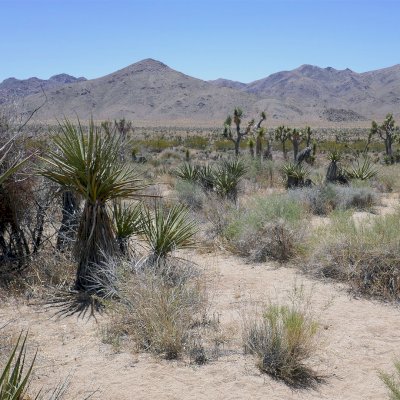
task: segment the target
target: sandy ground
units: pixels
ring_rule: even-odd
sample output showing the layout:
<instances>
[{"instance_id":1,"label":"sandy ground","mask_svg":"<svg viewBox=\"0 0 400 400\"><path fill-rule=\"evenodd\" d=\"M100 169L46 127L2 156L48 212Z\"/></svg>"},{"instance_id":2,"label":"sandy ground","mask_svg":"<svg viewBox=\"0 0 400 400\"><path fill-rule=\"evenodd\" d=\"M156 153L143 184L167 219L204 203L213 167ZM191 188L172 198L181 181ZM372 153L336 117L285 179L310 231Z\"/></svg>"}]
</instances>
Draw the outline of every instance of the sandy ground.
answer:
<instances>
[{"instance_id":1,"label":"sandy ground","mask_svg":"<svg viewBox=\"0 0 400 400\"><path fill-rule=\"evenodd\" d=\"M12 321L13 331L29 327L30 347L38 346L39 353L35 369L34 387L51 388L70 374L71 383L66 399L83 399L92 394L93 399L266 399L341 399L346 400L365 399L386 399L386 390L376 374L378 369L391 370L393 358L400 357L400 310L395 306L352 297L344 286L312 280L299 273L295 269L265 264L249 265L239 258L221 253L201 254L192 253L186 255L199 263L206 271L218 274L213 302L215 310L219 313L222 329L232 333L232 341L226 344L222 356L203 366L194 366L184 362L160 360L147 354L115 353L111 346L101 343L100 327L108 318L84 320L74 317L58 320L53 316L54 310L45 311L42 306L11 303L2 306L0 313L0 326L7 321ZM283 299L295 284L303 284L307 290L312 292L312 304L321 325L320 338L321 346L312 364L326 380L315 389L292 390L285 385L259 373L251 356L244 356L239 344L241 319L240 311L248 300Z\"/></svg>"}]
</instances>

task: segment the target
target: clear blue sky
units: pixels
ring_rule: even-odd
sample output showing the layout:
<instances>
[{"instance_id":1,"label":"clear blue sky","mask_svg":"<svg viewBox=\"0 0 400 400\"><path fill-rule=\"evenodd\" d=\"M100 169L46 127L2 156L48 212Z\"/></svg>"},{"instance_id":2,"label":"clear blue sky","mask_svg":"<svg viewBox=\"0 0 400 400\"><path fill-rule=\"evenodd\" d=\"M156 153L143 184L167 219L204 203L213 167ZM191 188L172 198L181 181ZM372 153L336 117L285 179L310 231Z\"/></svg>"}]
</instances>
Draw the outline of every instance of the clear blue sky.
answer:
<instances>
[{"instance_id":1,"label":"clear blue sky","mask_svg":"<svg viewBox=\"0 0 400 400\"><path fill-rule=\"evenodd\" d=\"M220 77L247 82L262 78L277 71L293 69L302 64L311 64L323 67L331 66L340 69L348 67L359 72L385 67L400 63L400 0L183 0L0 0L0 81L8 77L26 78L32 76L43 78L62 72L89 78L99 77L145 58L154 58L186 74L203 79L215 79Z\"/></svg>"}]
</instances>

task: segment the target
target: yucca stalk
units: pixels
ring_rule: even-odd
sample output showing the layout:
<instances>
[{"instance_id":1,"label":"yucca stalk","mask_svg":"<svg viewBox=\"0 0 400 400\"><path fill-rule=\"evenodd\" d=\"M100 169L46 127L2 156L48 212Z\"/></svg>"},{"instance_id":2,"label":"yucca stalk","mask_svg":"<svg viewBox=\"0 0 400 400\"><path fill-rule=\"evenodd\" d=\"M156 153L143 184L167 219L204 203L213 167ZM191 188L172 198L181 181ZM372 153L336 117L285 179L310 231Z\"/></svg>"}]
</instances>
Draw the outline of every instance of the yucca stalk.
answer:
<instances>
[{"instance_id":1,"label":"yucca stalk","mask_svg":"<svg viewBox=\"0 0 400 400\"><path fill-rule=\"evenodd\" d=\"M193 238L197 231L197 225L195 221L189 218L189 210L177 204L167 211L161 206L156 206L153 217L149 209L145 209L142 218L142 227L144 235L151 249L151 254L149 258L149 264L156 266L160 265L172 251L193 246L194 244Z\"/></svg>"},{"instance_id":2,"label":"yucca stalk","mask_svg":"<svg viewBox=\"0 0 400 400\"><path fill-rule=\"evenodd\" d=\"M90 121L88 129L84 129L80 123L76 126L67 120L58 125L60 132L52 139L56 148L43 159L46 163L41 172L44 176L66 188L73 190L81 195L86 200L79 226L74 252L78 262L75 289L90 292L94 276L99 265L104 262L106 257L116 254L118 250L113 224L108 213L106 205L110 200L125 198L134 196L143 186L137 173L122 163L120 157L121 138L116 134L103 135L102 128L95 126L93 121Z\"/></svg>"}]
</instances>

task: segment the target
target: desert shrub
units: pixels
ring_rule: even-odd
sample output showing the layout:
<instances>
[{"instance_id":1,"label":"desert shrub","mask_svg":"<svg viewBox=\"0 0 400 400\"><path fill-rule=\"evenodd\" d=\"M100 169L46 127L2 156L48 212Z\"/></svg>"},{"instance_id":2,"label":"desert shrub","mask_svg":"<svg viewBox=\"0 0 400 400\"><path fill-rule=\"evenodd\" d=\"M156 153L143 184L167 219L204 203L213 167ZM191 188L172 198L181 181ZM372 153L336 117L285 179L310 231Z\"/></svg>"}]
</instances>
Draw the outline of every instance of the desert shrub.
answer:
<instances>
[{"instance_id":1,"label":"desert shrub","mask_svg":"<svg viewBox=\"0 0 400 400\"><path fill-rule=\"evenodd\" d=\"M400 213L393 214L362 221L356 225L349 212L340 212L333 215L331 224L316 230L314 239L315 247L309 266L309 270L322 276L349 282L353 290L365 295L379 297L384 299L397 300L400 295L400 255L398 249L398 245L400 241Z\"/></svg>"},{"instance_id":2,"label":"desert shrub","mask_svg":"<svg viewBox=\"0 0 400 400\"><path fill-rule=\"evenodd\" d=\"M172 286L169 280L165 280L164 275L147 270L130 275L121 286L120 296L122 300L113 317L112 325L108 328L115 331L120 335L127 336L133 340L138 350L143 350L160 355L168 359L173 359L182 355L186 350L191 340L191 333L194 326L203 319L206 311L207 298L204 283L201 278L184 279L176 281Z\"/></svg>"},{"instance_id":3,"label":"desert shrub","mask_svg":"<svg viewBox=\"0 0 400 400\"><path fill-rule=\"evenodd\" d=\"M376 177L372 180L372 185L382 192L395 192L400 191L400 165L396 165L384 166L380 167L379 176L378 180Z\"/></svg>"},{"instance_id":4,"label":"desert shrub","mask_svg":"<svg viewBox=\"0 0 400 400\"><path fill-rule=\"evenodd\" d=\"M272 187L281 182L281 173L282 165L276 161L270 160L263 160L256 158L247 158L246 161L247 172L246 173L246 178L252 182L256 183L260 185L265 185L267 184Z\"/></svg>"},{"instance_id":5,"label":"desert shrub","mask_svg":"<svg viewBox=\"0 0 400 400\"><path fill-rule=\"evenodd\" d=\"M208 138L201 136L191 136L187 138L186 138L184 142L184 145L189 148L195 149L202 150L206 149L210 142Z\"/></svg>"},{"instance_id":6,"label":"desert shrub","mask_svg":"<svg viewBox=\"0 0 400 400\"><path fill-rule=\"evenodd\" d=\"M207 196L207 200L204 202L201 215L200 216L205 223L206 223L206 227L204 231L205 236L204 240L210 239L213 241L220 236L224 236L224 232L227 227L231 221L232 216L235 212L235 207L233 203L216 195L212 193Z\"/></svg>"},{"instance_id":7,"label":"desert shrub","mask_svg":"<svg viewBox=\"0 0 400 400\"><path fill-rule=\"evenodd\" d=\"M228 222L223 232L224 237L233 251L247 257L253 261L264 261L268 258L274 259L280 261L286 261L293 257L300 249L304 233L301 227L301 220L305 215L305 211L302 205L298 202L291 199L285 194L281 195L273 195L266 197L257 197L238 209L232 211L228 216Z\"/></svg>"},{"instance_id":8,"label":"desert shrub","mask_svg":"<svg viewBox=\"0 0 400 400\"><path fill-rule=\"evenodd\" d=\"M314 321L311 313L300 300L303 296L297 295L289 305L269 304L264 308L261 317L244 318L243 329L243 344L245 353L252 354L257 357L257 365L261 371L266 373L277 379L280 379L292 386L308 386L317 382L316 374L306 365L306 361L313 355L316 349L316 334L318 330L318 324Z\"/></svg>"},{"instance_id":9,"label":"desert shrub","mask_svg":"<svg viewBox=\"0 0 400 400\"><path fill-rule=\"evenodd\" d=\"M369 210L378 203L378 199L375 191L367 186L362 187L358 187L354 185L346 186L339 185L335 188L337 195L337 203L336 208L343 210L345 209L354 208L358 210Z\"/></svg>"},{"instance_id":10,"label":"desert shrub","mask_svg":"<svg viewBox=\"0 0 400 400\"><path fill-rule=\"evenodd\" d=\"M177 193L179 202L194 210L202 209L204 203L206 200L206 196L203 190L199 185L189 182L180 180L176 184L175 189Z\"/></svg>"},{"instance_id":11,"label":"desert shrub","mask_svg":"<svg viewBox=\"0 0 400 400\"><path fill-rule=\"evenodd\" d=\"M388 391L389 397L390 400L400 400L400 362L396 361L394 364L395 369L395 373L394 374L390 374L382 371L379 372L379 376L382 381L385 385Z\"/></svg>"},{"instance_id":12,"label":"desert shrub","mask_svg":"<svg viewBox=\"0 0 400 400\"><path fill-rule=\"evenodd\" d=\"M156 137L158 138L143 140L138 142L138 144L152 152L160 152L164 150L178 146L180 143L180 141L176 139L168 139L161 137Z\"/></svg>"},{"instance_id":13,"label":"desert shrub","mask_svg":"<svg viewBox=\"0 0 400 400\"><path fill-rule=\"evenodd\" d=\"M227 151L232 149L232 142L226 139L221 139L219 140L215 140L214 143L214 147L216 151Z\"/></svg>"},{"instance_id":14,"label":"desert shrub","mask_svg":"<svg viewBox=\"0 0 400 400\"><path fill-rule=\"evenodd\" d=\"M322 184L322 185L296 189L288 191L288 196L295 201L298 201L306 207L309 212L316 215L326 215L336 209L345 210L350 208L354 208L360 210L368 210L377 204L378 201L376 192L371 188L367 186L362 186L358 187L355 185L346 186L342 185L326 184Z\"/></svg>"}]
</instances>

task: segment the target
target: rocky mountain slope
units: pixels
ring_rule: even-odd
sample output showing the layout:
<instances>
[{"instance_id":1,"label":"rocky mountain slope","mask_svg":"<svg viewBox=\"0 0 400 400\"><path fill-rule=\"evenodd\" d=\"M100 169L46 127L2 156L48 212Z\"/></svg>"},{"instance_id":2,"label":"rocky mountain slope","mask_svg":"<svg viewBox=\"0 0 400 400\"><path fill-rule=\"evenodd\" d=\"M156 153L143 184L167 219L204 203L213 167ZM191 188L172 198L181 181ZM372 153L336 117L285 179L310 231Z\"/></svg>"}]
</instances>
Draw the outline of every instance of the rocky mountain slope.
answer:
<instances>
[{"instance_id":1,"label":"rocky mountain slope","mask_svg":"<svg viewBox=\"0 0 400 400\"><path fill-rule=\"evenodd\" d=\"M48 100L37 116L43 120L53 120L62 116L76 116L86 119L92 116L96 119L128 118L142 123L157 124L198 124L219 125L235 106L243 107L249 117L264 110L272 123L304 123L316 121L327 123L369 121L373 118L383 118L387 112L400 113L400 65L364 73L357 73L349 69L341 70L304 65L294 70L278 72L267 77L247 84L223 79L208 81L197 79L176 71L156 60L146 59L98 79L75 78L65 74L55 76L46 81L35 78L21 81L14 78L7 79L0 84L0 104L19 97L27 110L43 102L44 90Z\"/></svg>"}]
</instances>

